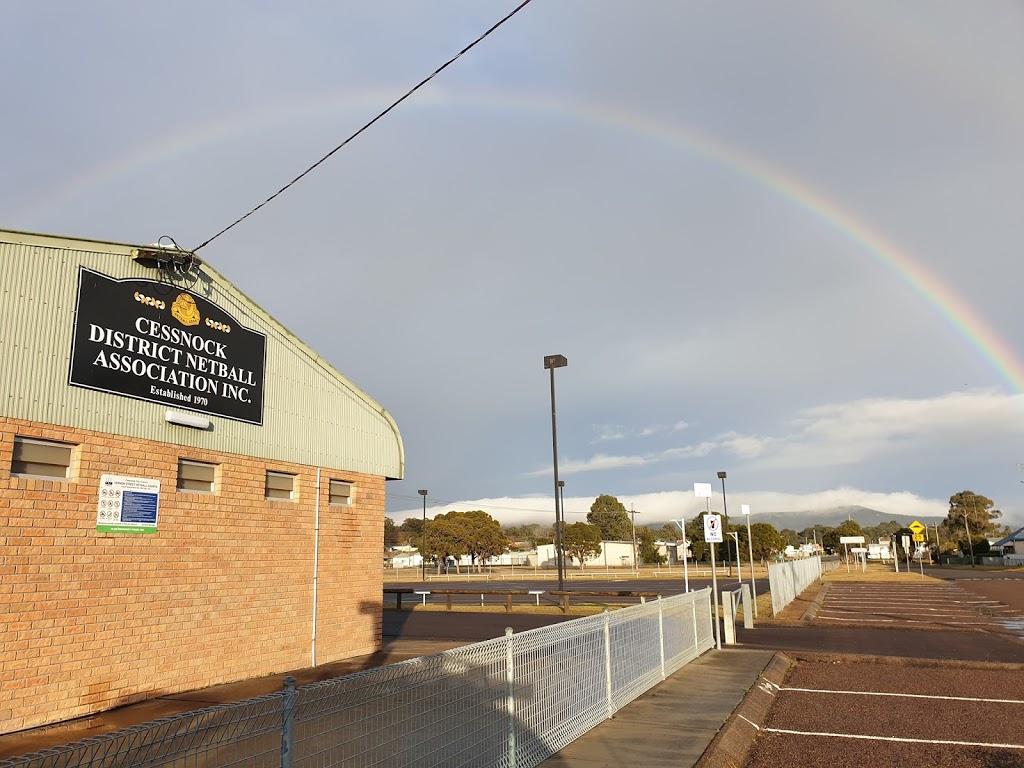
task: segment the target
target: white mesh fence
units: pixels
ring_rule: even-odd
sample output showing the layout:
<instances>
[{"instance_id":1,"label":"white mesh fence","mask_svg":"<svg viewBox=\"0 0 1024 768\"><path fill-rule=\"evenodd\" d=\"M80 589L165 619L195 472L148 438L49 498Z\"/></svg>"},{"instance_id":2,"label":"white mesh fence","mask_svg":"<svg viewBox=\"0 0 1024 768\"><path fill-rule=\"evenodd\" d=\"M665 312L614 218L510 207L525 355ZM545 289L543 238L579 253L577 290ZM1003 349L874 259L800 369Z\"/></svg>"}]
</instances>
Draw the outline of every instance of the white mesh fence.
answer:
<instances>
[{"instance_id":1,"label":"white mesh fence","mask_svg":"<svg viewBox=\"0 0 1024 768\"><path fill-rule=\"evenodd\" d=\"M802 592L815 581L821 578L822 572L822 566L820 557L809 557L809 558L769 564L768 571L773 615L777 615Z\"/></svg>"},{"instance_id":2,"label":"white mesh fence","mask_svg":"<svg viewBox=\"0 0 1024 768\"><path fill-rule=\"evenodd\" d=\"M53 749L0 761L0 768L61 768L73 766L172 766L176 768L242 766L294 768L440 766L489 766L519 768L537 765L675 671L713 646L709 589L705 589L607 613L549 626L229 705L184 714Z\"/></svg>"}]
</instances>

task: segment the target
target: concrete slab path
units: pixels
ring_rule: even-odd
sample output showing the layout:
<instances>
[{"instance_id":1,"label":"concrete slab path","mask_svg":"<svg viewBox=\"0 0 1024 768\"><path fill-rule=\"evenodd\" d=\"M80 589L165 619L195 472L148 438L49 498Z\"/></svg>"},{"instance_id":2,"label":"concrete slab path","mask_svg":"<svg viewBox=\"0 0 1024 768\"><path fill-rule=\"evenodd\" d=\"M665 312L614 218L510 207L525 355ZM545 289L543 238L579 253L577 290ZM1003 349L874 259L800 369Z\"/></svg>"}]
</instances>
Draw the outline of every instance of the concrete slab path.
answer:
<instances>
[{"instance_id":1,"label":"concrete slab path","mask_svg":"<svg viewBox=\"0 0 1024 768\"><path fill-rule=\"evenodd\" d=\"M694 766L773 657L774 652L728 648L719 651L713 650L687 665L619 711L613 718L604 722L541 764L546 768L620 768L629 764L649 768L686 768Z\"/></svg>"}]
</instances>

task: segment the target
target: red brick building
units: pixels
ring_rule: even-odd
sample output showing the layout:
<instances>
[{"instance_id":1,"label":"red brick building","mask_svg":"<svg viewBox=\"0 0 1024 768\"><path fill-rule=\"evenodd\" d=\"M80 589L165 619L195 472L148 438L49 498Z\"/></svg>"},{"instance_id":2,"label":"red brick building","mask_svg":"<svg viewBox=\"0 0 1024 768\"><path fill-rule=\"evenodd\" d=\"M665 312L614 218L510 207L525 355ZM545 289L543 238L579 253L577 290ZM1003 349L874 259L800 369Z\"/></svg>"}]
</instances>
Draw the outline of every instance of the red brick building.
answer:
<instances>
[{"instance_id":1,"label":"red brick building","mask_svg":"<svg viewBox=\"0 0 1024 768\"><path fill-rule=\"evenodd\" d=\"M71 718L142 699L367 653L380 648L382 535L386 479L403 477L404 455L400 434L388 413L212 269L181 251L0 231L0 615L0 734Z\"/></svg>"}]
</instances>

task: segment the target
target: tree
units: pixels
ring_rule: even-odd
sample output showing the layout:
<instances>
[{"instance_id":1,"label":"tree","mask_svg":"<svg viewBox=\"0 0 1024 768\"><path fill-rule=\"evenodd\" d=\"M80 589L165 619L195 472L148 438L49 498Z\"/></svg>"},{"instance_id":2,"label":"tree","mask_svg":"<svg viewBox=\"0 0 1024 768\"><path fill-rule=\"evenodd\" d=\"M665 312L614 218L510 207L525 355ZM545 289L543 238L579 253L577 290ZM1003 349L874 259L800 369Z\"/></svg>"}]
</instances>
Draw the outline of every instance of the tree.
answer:
<instances>
[{"instance_id":1,"label":"tree","mask_svg":"<svg viewBox=\"0 0 1024 768\"><path fill-rule=\"evenodd\" d=\"M457 572L459 572L459 560L467 554L480 569L485 560L508 551L509 541L499 523L481 509L467 512L454 511L437 515L427 523L427 544L425 556L430 557L437 556L439 572L442 563L450 558L455 559Z\"/></svg>"},{"instance_id":2,"label":"tree","mask_svg":"<svg viewBox=\"0 0 1024 768\"><path fill-rule=\"evenodd\" d=\"M663 525L657 528L652 529L656 538L657 539L668 542L675 542L681 540L682 533L676 523L672 522Z\"/></svg>"},{"instance_id":3,"label":"tree","mask_svg":"<svg viewBox=\"0 0 1024 768\"><path fill-rule=\"evenodd\" d=\"M426 523L426 545L423 550L423 557L428 558L436 558L439 573L442 565L451 558L455 560L457 572L459 572L459 561L463 555L469 554L467 539L460 520L456 517L459 513L455 512L451 512L443 514L438 514Z\"/></svg>"},{"instance_id":4,"label":"tree","mask_svg":"<svg viewBox=\"0 0 1024 768\"><path fill-rule=\"evenodd\" d=\"M642 526L636 529L639 559L644 563L662 564L666 562L667 557L661 554L656 543L656 534L650 527Z\"/></svg>"},{"instance_id":5,"label":"tree","mask_svg":"<svg viewBox=\"0 0 1024 768\"><path fill-rule=\"evenodd\" d=\"M624 506L616 497L604 494L597 497L591 507L586 519L588 523L597 526L600 530L603 541L632 541L633 537L631 520Z\"/></svg>"},{"instance_id":6,"label":"tree","mask_svg":"<svg viewBox=\"0 0 1024 768\"><path fill-rule=\"evenodd\" d=\"M864 535L862 528L856 521L848 520L836 527L828 530L821 536L821 543L823 547L834 549L837 552L842 551L842 546L839 540L841 537L862 536Z\"/></svg>"},{"instance_id":7,"label":"tree","mask_svg":"<svg viewBox=\"0 0 1024 768\"><path fill-rule=\"evenodd\" d=\"M750 525L753 554L756 559L762 562L778 552L784 551L787 541L771 523L759 522ZM741 530L741 536L746 532Z\"/></svg>"},{"instance_id":8,"label":"tree","mask_svg":"<svg viewBox=\"0 0 1024 768\"><path fill-rule=\"evenodd\" d=\"M602 537L600 529L595 525L580 522L565 526L562 533L562 544L565 551L571 558L579 559L582 571L586 559L599 555L602 550Z\"/></svg>"},{"instance_id":9,"label":"tree","mask_svg":"<svg viewBox=\"0 0 1024 768\"><path fill-rule=\"evenodd\" d=\"M784 528L779 532L785 542L784 549L786 544L795 547L799 545L800 541L800 536L794 529Z\"/></svg>"},{"instance_id":10,"label":"tree","mask_svg":"<svg viewBox=\"0 0 1024 768\"><path fill-rule=\"evenodd\" d=\"M950 531L959 531L956 535L965 534L965 516L969 524L971 538L986 539L999 533L1002 526L995 521L1002 517L1002 512L994 508L994 501L968 490L965 490L950 496L946 525Z\"/></svg>"},{"instance_id":11,"label":"tree","mask_svg":"<svg viewBox=\"0 0 1024 768\"><path fill-rule=\"evenodd\" d=\"M398 542L398 530L391 518L385 516L383 534L385 547L395 546Z\"/></svg>"},{"instance_id":12,"label":"tree","mask_svg":"<svg viewBox=\"0 0 1024 768\"><path fill-rule=\"evenodd\" d=\"M478 570L482 570L483 562L490 558L495 557L508 551L510 547L510 543L498 521L482 510L476 510L460 513L452 512L448 515L460 515L461 524L463 528L463 534L466 538L466 549L477 566Z\"/></svg>"}]
</instances>

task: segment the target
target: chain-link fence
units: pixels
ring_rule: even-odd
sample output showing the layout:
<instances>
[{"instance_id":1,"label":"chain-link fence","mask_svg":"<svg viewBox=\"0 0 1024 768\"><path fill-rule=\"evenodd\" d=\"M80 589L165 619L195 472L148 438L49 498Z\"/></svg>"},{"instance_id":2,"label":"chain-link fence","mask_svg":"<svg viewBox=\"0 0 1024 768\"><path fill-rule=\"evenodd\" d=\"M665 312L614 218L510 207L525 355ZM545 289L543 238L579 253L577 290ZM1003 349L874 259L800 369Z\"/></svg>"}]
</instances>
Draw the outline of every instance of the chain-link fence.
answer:
<instances>
[{"instance_id":1,"label":"chain-link fence","mask_svg":"<svg viewBox=\"0 0 1024 768\"><path fill-rule=\"evenodd\" d=\"M307 768L388 766L495 766L518 768L537 765L713 645L709 589L703 590L521 633L297 688L287 682L285 691L239 702L186 713L32 754L0 761L0 768L156 768L229 768Z\"/></svg>"},{"instance_id":2,"label":"chain-link fence","mask_svg":"<svg viewBox=\"0 0 1024 768\"><path fill-rule=\"evenodd\" d=\"M821 557L815 557L769 564L768 571L773 615L777 615L802 592L816 580L821 578L822 572L822 566Z\"/></svg>"}]
</instances>

